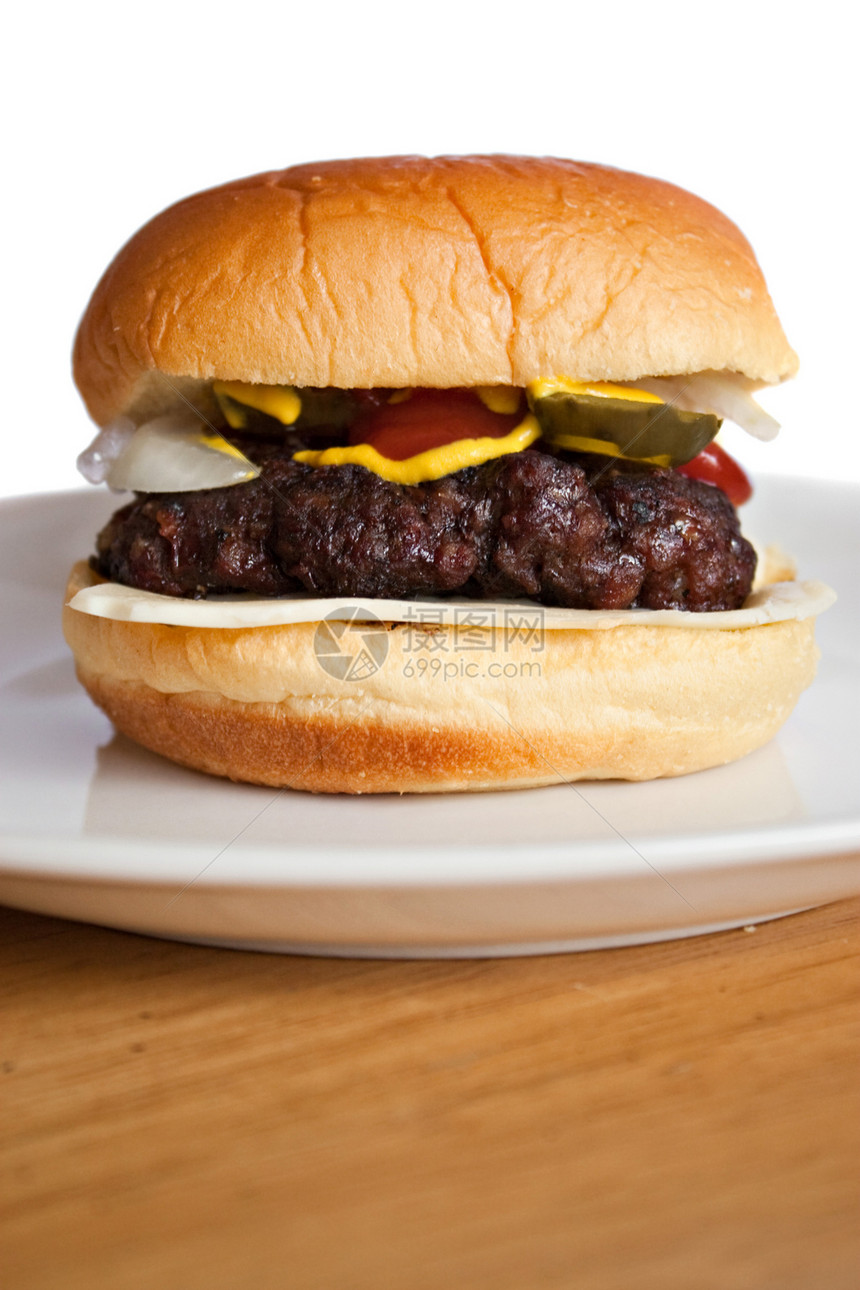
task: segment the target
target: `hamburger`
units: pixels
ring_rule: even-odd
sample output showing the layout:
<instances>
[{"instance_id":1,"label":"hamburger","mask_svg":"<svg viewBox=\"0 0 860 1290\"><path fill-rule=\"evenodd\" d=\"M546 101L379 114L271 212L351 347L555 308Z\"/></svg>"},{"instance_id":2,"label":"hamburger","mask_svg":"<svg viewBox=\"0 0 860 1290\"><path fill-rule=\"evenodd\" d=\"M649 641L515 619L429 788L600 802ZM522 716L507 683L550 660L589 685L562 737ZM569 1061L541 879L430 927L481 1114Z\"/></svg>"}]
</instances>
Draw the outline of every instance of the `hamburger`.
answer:
<instances>
[{"instance_id":1,"label":"hamburger","mask_svg":"<svg viewBox=\"0 0 860 1290\"><path fill-rule=\"evenodd\" d=\"M797 370L750 244L725 216L695 196L657 179L566 160L494 156L344 160L261 174L187 198L152 220L120 251L96 288L74 342L74 377L100 433L80 461L87 477L133 493L73 567L63 622L81 683L122 734L183 765L241 781L325 792L420 792L517 788L589 778L647 779L696 771L740 758L773 737L815 674L814 617L833 597L821 584L797 582L785 557L759 553L742 534L737 512L750 490L744 473L714 441L723 417L768 438L776 428L751 395Z\"/></svg>"}]
</instances>

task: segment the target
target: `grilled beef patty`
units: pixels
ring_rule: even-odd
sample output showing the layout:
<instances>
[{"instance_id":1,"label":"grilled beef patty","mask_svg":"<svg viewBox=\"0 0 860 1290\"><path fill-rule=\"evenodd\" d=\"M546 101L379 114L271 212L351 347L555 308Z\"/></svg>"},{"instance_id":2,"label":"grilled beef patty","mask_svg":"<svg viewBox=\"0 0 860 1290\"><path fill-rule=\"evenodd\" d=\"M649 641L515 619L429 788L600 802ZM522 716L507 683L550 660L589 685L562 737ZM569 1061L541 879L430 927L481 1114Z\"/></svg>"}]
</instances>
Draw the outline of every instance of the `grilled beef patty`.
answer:
<instances>
[{"instance_id":1,"label":"grilled beef patty","mask_svg":"<svg viewBox=\"0 0 860 1290\"><path fill-rule=\"evenodd\" d=\"M328 596L408 597L454 593L471 597L530 597L548 605L582 608L641 608L709 611L738 609L750 591L757 558L751 545L741 537L735 509L719 489L668 470L538 450L520 451L415 487L391 483L356 465L315 468L295 462L282 450L248 451L264 468L258 480L228 488L177 494L142 495L114 515L98 538L95 566L104 577L146 590L182 597L242 591L272 596L301 591Z\"/></svg>"}]
</instances>

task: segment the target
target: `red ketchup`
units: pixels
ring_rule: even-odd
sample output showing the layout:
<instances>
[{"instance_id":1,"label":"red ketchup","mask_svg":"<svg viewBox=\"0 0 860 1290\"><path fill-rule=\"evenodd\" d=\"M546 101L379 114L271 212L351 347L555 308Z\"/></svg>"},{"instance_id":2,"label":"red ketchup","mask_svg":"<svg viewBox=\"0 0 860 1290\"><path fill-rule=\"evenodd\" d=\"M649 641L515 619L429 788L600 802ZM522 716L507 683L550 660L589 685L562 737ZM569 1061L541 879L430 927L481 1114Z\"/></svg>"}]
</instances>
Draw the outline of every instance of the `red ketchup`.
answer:
<instances>
[{"instance_id":1,"label":"red ketchup","mask_svg":"<svg viewBox=\"0 0 860 1290\"><path fill-rule=\"evenodd\" d=\"M442 390L417 389L403 402L385 403L362 414L350 429L349 445L368 444L390 460L401 460L459 440L487 437L504 437L522 421L522 413L508 415L492 412L473 391L465 389Z\"/></svg>"},{"instance_id":2,"label":"red ketchup","mask_svg":"<svg viewBox=\"0 0 860 1290\"><path fill-rule=\"evenodd\" d=\"M735 506L739 506L748 501L752 495L752 486L747 476L741 467L728 453L715 443L711 443L691 461L676 468L680 473L713 485L721 489Z\"/></svg>"}]
</instances>

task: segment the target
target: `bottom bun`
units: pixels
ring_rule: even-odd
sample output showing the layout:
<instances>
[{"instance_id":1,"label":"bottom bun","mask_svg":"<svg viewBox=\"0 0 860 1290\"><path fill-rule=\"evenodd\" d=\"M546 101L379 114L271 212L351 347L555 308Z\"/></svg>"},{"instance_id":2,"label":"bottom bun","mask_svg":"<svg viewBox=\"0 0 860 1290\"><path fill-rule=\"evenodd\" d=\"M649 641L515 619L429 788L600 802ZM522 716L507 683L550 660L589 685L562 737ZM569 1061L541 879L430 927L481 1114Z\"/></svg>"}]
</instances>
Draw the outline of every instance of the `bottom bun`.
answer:
<instances>
[{"instance_id":1,"label":"bottom bun","mask_svg":"<svg viewBox=\"0 0 860 1290\"><path fill-rule=\"evenodd\" d=\"M416 649L415 627L395 623L345 626L355 648L331 655L316 623L232 629L165 626L97 617L65 607L64 628L83 686L121 732L150 750L191 768L239 781L331 793L470 791L522 788L585 779L643 780L678 775L736 760L768 741L783 724L816 671L813 617L732 629L626 625L606 630L545 630L537 642L496 628L492 638L454 627L428 629L427 648ZM74 568L66 599L97 580L82 563Z\"/></svg>"}]
</instances>

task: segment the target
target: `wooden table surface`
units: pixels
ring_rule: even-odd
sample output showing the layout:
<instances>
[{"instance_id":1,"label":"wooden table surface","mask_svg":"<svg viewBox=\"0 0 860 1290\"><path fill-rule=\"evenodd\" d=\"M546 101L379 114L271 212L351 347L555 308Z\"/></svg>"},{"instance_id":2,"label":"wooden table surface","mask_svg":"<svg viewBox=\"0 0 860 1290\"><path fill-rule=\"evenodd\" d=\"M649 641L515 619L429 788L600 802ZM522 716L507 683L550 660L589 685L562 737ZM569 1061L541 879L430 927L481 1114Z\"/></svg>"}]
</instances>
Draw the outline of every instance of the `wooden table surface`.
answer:
<instances>
[{"instance_id":1,"label":"wooden table surface","mask_svg":"<svg viewBox=\"0 0 860 1290\"><path fill-rule=\"evenodd\" d=\"M858 1014L860 901L855 899L758 927L647 947L509 960L438 962L339 961L259 955L173 944L9 910L0 911L2 971L3 1284L9 1287L283 1290L575 1288L855 1290L860 1283L860 1040Z\"/></svg>"}]
</instances>

